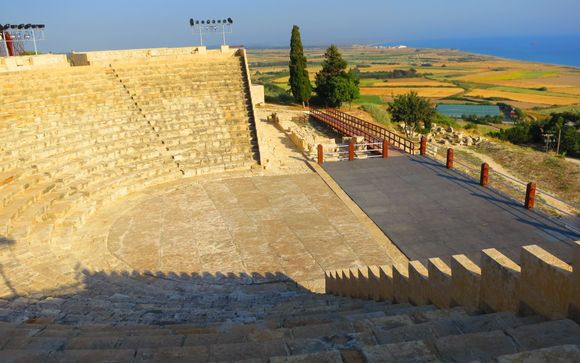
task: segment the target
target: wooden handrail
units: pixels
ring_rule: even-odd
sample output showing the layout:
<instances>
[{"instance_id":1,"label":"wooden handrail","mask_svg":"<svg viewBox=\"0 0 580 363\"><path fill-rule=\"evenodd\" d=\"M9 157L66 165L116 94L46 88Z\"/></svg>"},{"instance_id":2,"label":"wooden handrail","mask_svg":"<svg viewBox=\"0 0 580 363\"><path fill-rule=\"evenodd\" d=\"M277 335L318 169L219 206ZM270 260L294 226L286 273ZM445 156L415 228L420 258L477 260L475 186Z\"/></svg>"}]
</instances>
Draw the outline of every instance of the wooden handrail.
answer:
<instances>
[{"instance_id":1,"label":"wooden handrail","mask_svg":"<svg viewBox=\"0 0 580 363\"><path fill-rule=\"evenodd\" d=\"M322 110L314 107L310 107L310 114L314 117L330 126L339 132L349 136L363 136L368 143L379 143L386 140L396 148L410 154L415 154L415 144L413 141L403 137L379 125L363 120L351 115L332 108L327 108Z\"/></svg>"}]
</instances>

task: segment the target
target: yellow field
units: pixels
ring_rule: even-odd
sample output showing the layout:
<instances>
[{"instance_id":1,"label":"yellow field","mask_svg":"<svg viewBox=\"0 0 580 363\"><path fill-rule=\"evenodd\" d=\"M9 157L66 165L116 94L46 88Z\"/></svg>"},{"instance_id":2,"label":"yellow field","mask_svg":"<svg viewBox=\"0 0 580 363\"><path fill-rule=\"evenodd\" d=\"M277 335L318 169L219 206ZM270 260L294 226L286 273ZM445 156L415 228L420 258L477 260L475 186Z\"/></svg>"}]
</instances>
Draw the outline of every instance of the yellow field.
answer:
<instances>
[{"instance_id":1,"label":"yellow field","mask_svg":"<svg viewBox=\"0 0 580 363\"><path fill-rule=\"evenodd\" d=\"M413 90L423 97L434 98L441 98L450 96L459 93L463 92L463 89L454 87L380 87L382 88L374 87L365 87L361 88L361 95L370 95L385 96L389 97L408 93Z\"/></svg>"},{"instance_id":2,"label":"yellow field","mask_svg":"<svg viewBox=\"0 0 580 363\"><path fill-rule=\"evenodd\" d=\"M580 96L580 87L571 87L559 86L555 86L549 85L548 87L549 91L563 93L565 93L573 95Z\"/></svg>"},{"instance_id":3,"label":"yellow field","mask_svg":"<svg viewBox=\"0 0 580 363\"><path fill-rule=\"evenodd\" d=\"M548 95L522 93L501 91L488 89L474 89L466 94L466 96L487 98L490 97L504 98L517 101L539 104L552 105L570 105L580 103L580 99L571 97L548 96Z\"/></svg>"},{"instance_id":4,"label":"yellow field","mask_svg":"<svg viewBox=\"0 0 580 363\"><path fill-rule=\"evenodd\" d=\"M432 80L424 78L403 78L401 79L390 79L383 82L378 81L377 83L384 87L395 86L399 87L400 86L417 86L430 87L449 86L449 83Z\"/></svg>"},{"instance_id":5,"label":"yellow field","mask_svg":"<svg viewBox=\"0 0 580 363\"><path fill-rule=\"evenodd\" d=\"M389 49L370 47L347 47L340 50L351 67L358 66L360 73L392 71L396 69L407 70L413 67L419 73L420 77L401 79L378 79L365 77L361 79L361 95L374 97L361 98L361 102L381 103L393 96L413 91L436 102L446 103L479 101L487 102L490 97L504 100L514 106L527 110L538 107L548 109L553 105L565 106L580 104L580 74L578 68L502 59L465 53L460 51L445 49ZM287 69L288 50L272 50L250 51L250 61L265 64L251 69L255 72L259 71L265 75L255 75L257 80L263 77L266 81L286 89L288 84ZM325 50L311 48L305 50L309 63L310 78L314 80Z\"/></svg>"}]
</instances>

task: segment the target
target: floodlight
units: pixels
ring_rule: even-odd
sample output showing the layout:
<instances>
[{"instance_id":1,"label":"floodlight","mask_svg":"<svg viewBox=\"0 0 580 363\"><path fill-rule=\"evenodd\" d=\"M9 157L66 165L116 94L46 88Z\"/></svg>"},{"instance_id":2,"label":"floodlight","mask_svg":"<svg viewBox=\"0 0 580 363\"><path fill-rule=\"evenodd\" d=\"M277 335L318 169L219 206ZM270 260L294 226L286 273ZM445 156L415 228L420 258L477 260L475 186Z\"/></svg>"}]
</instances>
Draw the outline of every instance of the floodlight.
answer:
<instances>
[{"instance_id":1,"label":"floodlight","mask_svg":"<svg viewBox=\"0 0 580 363\"><path fill-rule=\"evenodd\" d=\"M30 29L32 26L32 24L26 24L24 27L24 29Z\"/></svg>"},{"instance_id":2,"label":"floodlight","mask_svg":"<svg viewBox=\"0 0 580 363\"><path fill-rule=\"evenodd\" d=\"M199 24L199 20L197 20L196 19L195 24Z\"/></svg>"},{"instance_id":3,"label":"floodlight","mask_svg":"<svg viewBox=\"0 0 580 363\"><path fill-rule=\"evenodd\" d=\"M230 18L227 19L229 24L233 24L233 20Z\"/></svg>"},{"instance_id":4,"label":"floodlight","mask_svg":"<svg viewBox=\"0 0 580 363\"><path fill-rule=\"evenodd\" d=\"M45 24L39 24L38 27L40 29L44 29L45 28Z\"/></svg>"},{"instance_id":5,"label":"floodlight","mask_svg":"<svg viewBox=\"0 0 580 363\"><path fill-rule=\"evenodd\" d=\"M10 25L10 28L13 29L17 29L18 27L18 25Z\"/></svg>"},{"instance_id":6,"label":"floodlight","mask_svg":"<svg viewBox=\"0 0 580 363\"><path fill-rule=\"evenodd\" d=\"M206 23L209 24L211 23L211 20L207 20Z\"/></svg>"},{"instance_id":7,"label":"floodlight","mask_svg":"<svg viewBox=\"0 0 580 363\"><path fill-rule=\"evenodd\" d=\"M212 24L215 24L216 22L215 18L213 21L212 19Z\"/></svg>"},{"instance_id":8,"label":"floodlight","mask_svg":"<svg viewBox=\"0 0 580 363\"><path fill-rule=\"evenodd\" d=\"M25 25L23 24L19 24L18 27L18 29L23 29Z\"/></svg>"},{"instance_id":9,"label":"floodlight","mask_svg":"<svg viewBox=\"0 0 580 363\"><path fill-rule=\"evenodd\" d=\"M194 24L195 24L193 19L191 17L189 21L190 25L190 26L194 26Z\"/></svg>"},{"instance_id":10,"label":"floodlight","mask_svg":"<svg viewBox=\"0 0 580 363\"><path fill-rule=\"evenodd\" d=\"M222 22L223 23L225 24L227 21L226 19L223 19Z\"/></svg>"},{"instance_id":11,"label":"floodlight","mask_svg":"<svg viewBox=\"0 0 580 363\"><path fill-rule=\"evenodd\" d=\"M202 19L201 24L205 24L205 21L203 20Z\"/></svg>"},{"instance_id":12,"label":"floodlight","mask_svg":"<svg viewBox=\"0 0 580 363\"><path fill-rule=\"evenodd\" d=\"M217 21L218 24L221 24L221 20L219 18Z\"/></svg>"}]
</instances>

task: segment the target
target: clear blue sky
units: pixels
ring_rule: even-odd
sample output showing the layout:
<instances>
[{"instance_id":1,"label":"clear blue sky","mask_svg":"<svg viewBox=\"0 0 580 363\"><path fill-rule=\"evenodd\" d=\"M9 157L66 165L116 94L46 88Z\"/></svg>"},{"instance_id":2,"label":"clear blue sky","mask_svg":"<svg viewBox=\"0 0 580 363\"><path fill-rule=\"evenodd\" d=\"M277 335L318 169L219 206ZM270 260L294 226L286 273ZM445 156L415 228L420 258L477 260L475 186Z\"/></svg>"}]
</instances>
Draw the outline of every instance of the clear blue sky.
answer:
<instances>
[{"instance_id":1,"label":"clear blue sky","mask_svg":"<svg viewBox=\"0 0 580 363\"><path fill-rule=\"evenodd\" d=\"M188 25L188 18L217 18L232 17L235 22L234 32L229 39L228 44L254 46L284 46L288 45L291 26L295 24L301 26L304 45L313 45L394 42L431 39L464 38L480 38L504 36L580 34L580 0L367 0L352 1L336 0L222 0L199 1L193 0L115 0L29 0L25 1L4 1L0 9L0 23L45 23L48 40L41 45L41 50L58 52L86 50L195 45L198 39L191 35ZM216 38L212 44L219 44Z\"/></svg>"}]
</instances>

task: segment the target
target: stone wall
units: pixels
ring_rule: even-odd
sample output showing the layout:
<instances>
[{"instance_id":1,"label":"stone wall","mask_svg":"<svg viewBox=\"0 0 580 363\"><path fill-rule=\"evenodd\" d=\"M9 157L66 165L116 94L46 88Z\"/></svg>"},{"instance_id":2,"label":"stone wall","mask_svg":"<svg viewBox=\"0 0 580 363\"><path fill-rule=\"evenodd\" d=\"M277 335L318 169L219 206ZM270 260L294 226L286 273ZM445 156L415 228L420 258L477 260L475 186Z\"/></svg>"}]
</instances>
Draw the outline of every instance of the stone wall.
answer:
<instances>
[{"instance_id":1,"label":"stone wall","mask_svg":"<svg viewBox=\"0 0 580 363\"><path fill-rule=\"evenodd\" d=\"M554 319L570 317L579 321L580 299L580 241L575 243L575 254L572 266L567 264L536 245L525 246L521 248L521 266L515 263L495 249L483 249L480 267L463 255L452 256L451 267L438 258L429 258L427 266L418 261L411 261L405 264L368 267L333 271L325 273L325 293L356 298L392 301L399 303L410 302L417 305L433 304L441 308L448 308L454 306L462 306L469 311L510 311L516 313L535 313Z\"/></svg>"},{"instance_id":2,"label":"stone wall","mask_svg":"<svg viewBox=\"0 0 580 363\"><path fill-rule=\"evenodd\" d=\"M49 68L60 68L71 67L67 59L66 55L54 54L44 54L42 55L25 56L5 57L0 57L0 72L10 72L26 70Z\"/></svg>"},{"instance_id":3,"label":"stone wall","mask_svg":"<svg viewBox=\"0 0 580 363\"><path fill-rule=\"evenodd\" d=\"M227 45L218 50L208 50L204 47L161 48L138 49L120 50L99 51L87 52L72 52L69 56L71 63L75 66L98 65L107 66L112 63L150 60L155 58L172 57L180 57L194 55L220 55L225 54L234 55L238 48L229 48Z\"/></svg>"},{"instance_id":4,"label":"stone wall","mask_svg":"<svg viewBox=\"0 0 580 363\"><path fill-rule=\"evenodd\" d=\"M316 160L317 156L317 148L319 144L323 144L325 153L336 153L338 150L335 140L331 138L323 137L317 134L315 130L307 125L301 126L292 121L281 120L276 114L273 114L268 118L268 122L272 122L278 129L285 133L298 148L301 151L311 160Z\"/></svg>"},{"instance_id":5,"label":"stone wall","mask_svg":"<svg viewBox=\"0 0 580 363\"><path fill-rule=\"evenodd\" d=\"M252 84L251 86L251 90L252 100L255 106L256 105L261 105L265 103L265 94L264 87L265 86L261 85Z\"/></svg>"}]
</instances>

